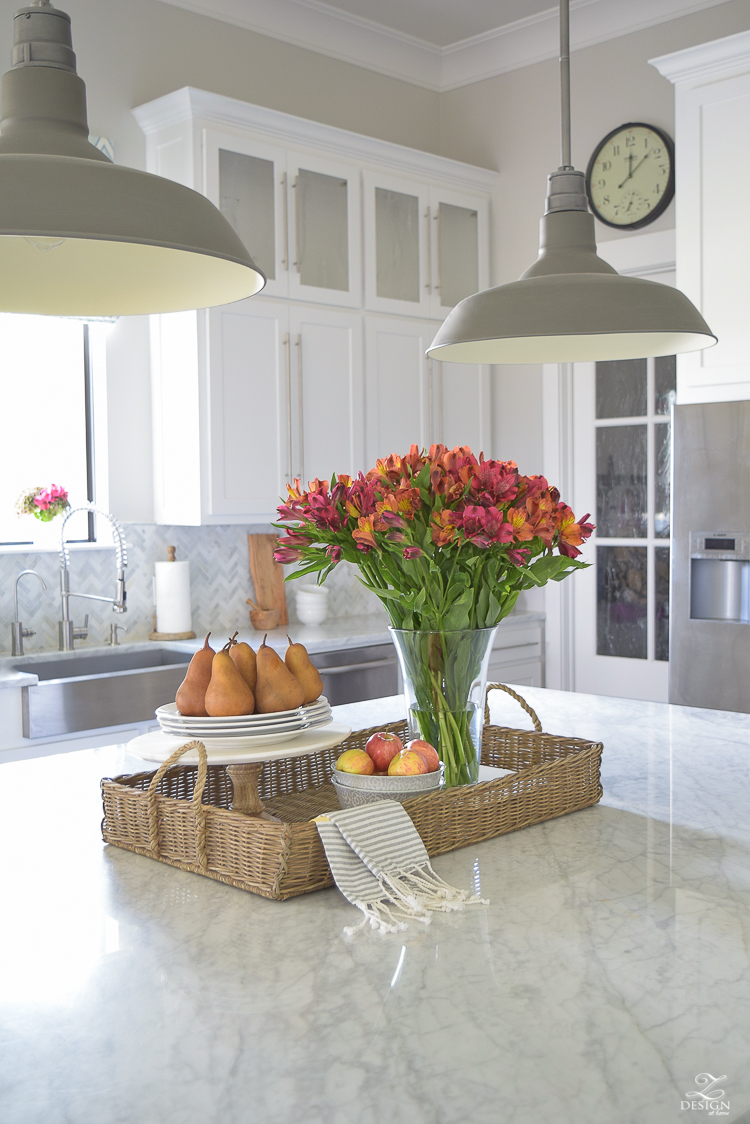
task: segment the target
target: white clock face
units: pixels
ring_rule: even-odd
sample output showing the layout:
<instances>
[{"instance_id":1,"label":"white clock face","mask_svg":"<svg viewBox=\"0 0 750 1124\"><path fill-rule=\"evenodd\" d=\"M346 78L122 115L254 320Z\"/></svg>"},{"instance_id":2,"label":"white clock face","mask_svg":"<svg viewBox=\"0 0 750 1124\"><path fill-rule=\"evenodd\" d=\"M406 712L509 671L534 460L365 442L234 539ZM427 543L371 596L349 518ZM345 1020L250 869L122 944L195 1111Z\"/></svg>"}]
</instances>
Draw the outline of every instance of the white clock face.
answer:
<instances>
[{"instance_id":1,"label":"white clock face","mask_svg":"<svg viewBox=\"0 0 750 1124\"><path fill-rule=\"evenodd\" d=\"M622 227L648 222L651 215L664 209L672 193L670 153L664 140L658 133L644 125L636 125L619 130L601 146L589 170L589 186L591 202L596 213L607 223Z\"/></svg>"}]
</instances>

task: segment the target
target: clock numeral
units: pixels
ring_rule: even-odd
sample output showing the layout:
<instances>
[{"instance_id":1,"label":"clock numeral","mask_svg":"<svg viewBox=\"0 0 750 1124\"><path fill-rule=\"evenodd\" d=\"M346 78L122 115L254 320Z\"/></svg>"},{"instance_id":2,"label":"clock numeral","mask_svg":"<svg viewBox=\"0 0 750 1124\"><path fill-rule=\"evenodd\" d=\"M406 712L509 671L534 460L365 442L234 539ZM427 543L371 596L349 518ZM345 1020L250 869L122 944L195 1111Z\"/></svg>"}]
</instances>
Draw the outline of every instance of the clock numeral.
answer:
<instances>
[{"instance_id":1,"label":"clock numeral","mask_svg":"<svg viewBox=\"0 0 750 1124\"><path fill-rule=\"evenodd\" d=\"M608 195L602 197L602 205L609 205L610 201L610 197Z\"/></svg>"},{"instance_id":2,"label":"clock numeral","mask_svg":"<svg viewBox=\"0 0 750 1124\"><path fill-rule=\"evenodd\" d=\"M620 155L620 146L618 145L613 145L612 148L613 155L616 156Z\"/></svg>"},{"instance_id":3,"label":"clock numeral","mask_svg":"<svg viewBox=\"0 0 750 1124\"><path fill-rule=\"evenodd\" d=\"M602 167L602 171L608 171L611 169L612 165L611 161L607 160L609 161L603 161L601 167Z\"/></svg>"},{"instance_id":4,"label":"clock numeral","mask_svg":"<svg viewBox=\"0 0 750 1124\"><path fill-rule=\"evenodd\" d=\"M662 151L661 147L656 147L652 150L652 154L657 158L661 156L662 155Z\"/></svg>"},{"instance_id":5,"label":"clock numeral","mask_svg":"<svg viewBox=\"0 0 750 1124\"><path fill-rule=\"evenodd\" d=\"M636 138L631 135L625 137L625 141L626 147L631 147L635 146L636 142Z\"/></svg>"},{"instance_id":6,"label":"clock numeral","mask_svg":"<svg viewBox=\"0 0 750 1124\"><path fill-rule=\"evenodd\" d=\"M655 194L659 195L661 191L661 185L658 183L656 183L655 188Z\"/></svg>"},{"instance_id":7,"label":"clock numeral","mask_svg":"<svg viewBox=\"0 0 750 1124\"><path fill-rule=\"evenodd\" d=\"M597 186L601 188L605 187L607 181L601 178L597 180Z\"/></svg>"}]
</instances>

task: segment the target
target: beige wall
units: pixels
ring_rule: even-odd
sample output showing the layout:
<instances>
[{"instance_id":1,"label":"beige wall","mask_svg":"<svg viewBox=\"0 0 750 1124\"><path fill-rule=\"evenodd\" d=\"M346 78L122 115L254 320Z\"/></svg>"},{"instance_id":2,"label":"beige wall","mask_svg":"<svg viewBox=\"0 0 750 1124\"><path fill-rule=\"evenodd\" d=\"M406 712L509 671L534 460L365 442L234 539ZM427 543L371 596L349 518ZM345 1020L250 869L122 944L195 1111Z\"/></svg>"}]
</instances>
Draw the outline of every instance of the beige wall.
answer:
<instances>
[{"instance_id":1,"label":"beige wall","mask_svg":"<svg viewBox=\"0 0 750 1124\"><path fill-rule=\"evenodd\" d=\"M539 219L543 211L547 174L559 164L559 81L557 60L549 60L444 94L441 98L441 148L444 155L500 170L501 179L493 205L492 275L495 285L515 280L537 257ZM672 85L648 64L648 59L750 28L749 0L732 0L716 7L578 51L571 56L573 164L584 172L595 144L617 125L636 119L657 125L674 135L674 94ZM493 387L494 454L516 459L523 471L537 471L542 462L541 370L533 367L498 368ZM674 203L648 228L649 232L674 227ZM628 236L596 222L598 241ZM679 191L679 156L677 152L677 171Z\"/></svg>"}]
</instances>

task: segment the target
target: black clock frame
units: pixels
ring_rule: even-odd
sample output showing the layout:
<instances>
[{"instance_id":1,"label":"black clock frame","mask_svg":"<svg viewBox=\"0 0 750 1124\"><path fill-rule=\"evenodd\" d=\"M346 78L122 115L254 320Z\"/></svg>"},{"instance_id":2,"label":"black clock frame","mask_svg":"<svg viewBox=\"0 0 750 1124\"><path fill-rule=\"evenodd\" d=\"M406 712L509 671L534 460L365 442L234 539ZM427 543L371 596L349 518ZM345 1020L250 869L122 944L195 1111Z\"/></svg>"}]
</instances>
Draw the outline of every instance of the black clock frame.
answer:
<instances>
[{"instance_id":1,"label":"black clock frame","mask_svg":"<svg viewBox=\"0 0 750 1124\"><path fill-rule=\"evenodd\" d=\"M620 125L609 132L598 144L591 155L585 175L585 188L590 208L597 220L613 229L632 230L639 229L653 222L664 212L671 202L675 193L675 153L673 140L665 131L654 125L644 122L630 122ZM605 145L615 136L625 130L636 127L646 128L657 134L667 148L670 162L670 170L667 184L663 197L654 209L646 216L631 223L614 223L601 216L593 201L591 191L591 174L596 160Z\"/></svg>"}]
</instances>

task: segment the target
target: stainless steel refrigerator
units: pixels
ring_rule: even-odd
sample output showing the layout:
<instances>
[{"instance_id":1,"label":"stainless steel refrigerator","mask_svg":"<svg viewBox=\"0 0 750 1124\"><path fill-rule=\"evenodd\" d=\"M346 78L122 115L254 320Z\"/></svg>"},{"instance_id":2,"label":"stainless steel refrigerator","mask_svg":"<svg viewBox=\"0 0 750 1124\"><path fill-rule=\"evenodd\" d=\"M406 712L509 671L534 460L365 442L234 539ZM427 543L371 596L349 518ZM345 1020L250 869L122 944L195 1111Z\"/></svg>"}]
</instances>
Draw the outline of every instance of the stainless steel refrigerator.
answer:
<instances>
[{"instance_id":1,"label":"stainless steel refrigerator","mask_svg":"<svg viewBox=\"0 0 750 1124\"><path fill-rule=\"evenodd\" d=\"M724 710L750 712L750 401L675 406L673 434L673 483L670 606L670 702Z\"/></svg>"}]
</instances>

